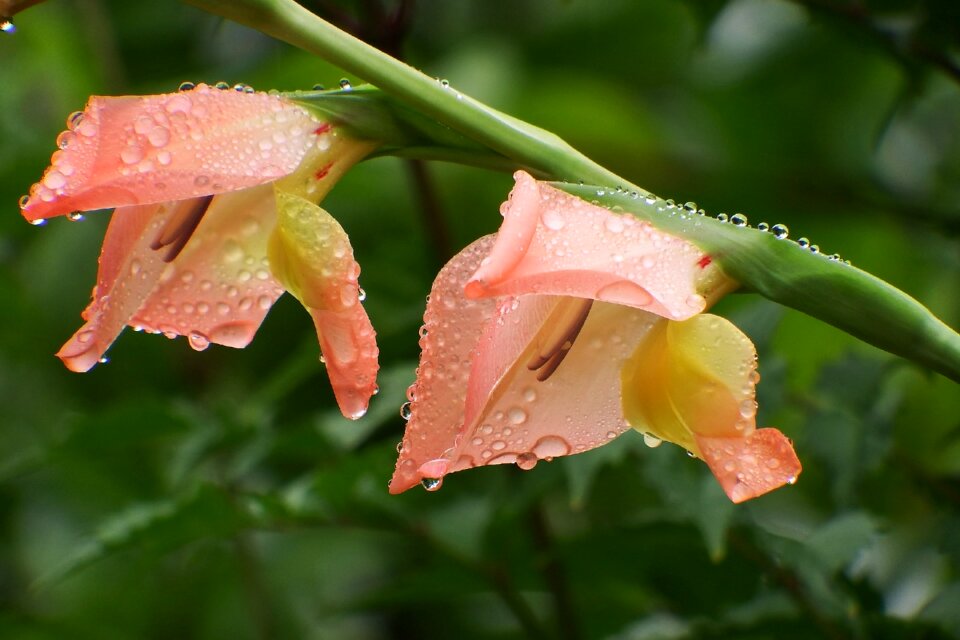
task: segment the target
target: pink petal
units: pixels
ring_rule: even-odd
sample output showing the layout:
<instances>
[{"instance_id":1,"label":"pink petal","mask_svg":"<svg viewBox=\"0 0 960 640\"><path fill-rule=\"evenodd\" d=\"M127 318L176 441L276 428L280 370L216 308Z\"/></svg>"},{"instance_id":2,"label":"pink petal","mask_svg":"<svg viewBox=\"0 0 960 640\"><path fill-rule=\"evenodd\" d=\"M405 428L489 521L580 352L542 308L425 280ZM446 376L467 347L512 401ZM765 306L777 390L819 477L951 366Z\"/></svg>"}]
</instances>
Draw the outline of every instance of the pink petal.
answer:
<instances>
[{"instance_id":1,"label":"pink petal","mask_svg":"<svg viewBox=\"0 0 960 640\"><path fill-rule=\"evenodd\" d=\"M400 493L419 483L422 477L435 478L442 477L442 472L421 473L420 467L431 460L442 458L444 452L453 447L464 420L464 401L469 381L473 353L485 324L494 315L496 304L493 299L470 300L463 296L463 286L493 245L494 236L486 236L469 245L442 268L434 282L426 308L420 342L422 351L415 384L412 388L411 417L407 423L401 451L390 486L390 493Z\"/></svg>"},{"instance_id":2,"label":"pink petal","mask_svg":"<svg viewBox=\"0 0 960 640\"><path fill-rule=\"evenodd\" d=\"M522 171L515 174L516 185L502 211L505 220L488 260L484 261L465 287L469 297L513 295L534 293L572 296L616 303L643 309L668 318L687 318L703 310L706 302L698 287L705 279L704 269L699 263L706 255L690 242L662 232L633 216L615 213L538 182Z\"/></svg>"},{"instance_id":3,"label":"pink petal","mask_svg":"<svg viewBox=\"0 0 960 640\"><path fill-rule=\"evenodd\" d=\"M445 474L476 466L513 463L527 470L540 461L601 446L627 429L620 410L620 367L655 321L657 316L608 304L594 303L563 363L543 381L527 366L543 346L564 337L563 329L554 322L571 306L590 305L587 301L548 296L507 297L494 302L487 299L470 300L460 294L472 266L478 263L493 240L489 237L474 243L447 265L437 278L427 307L421 361L412 395L411 412L390 491L397 494L426 479L432 489Z\"/></svg>"},{"instance_id":4,"label":"pink petal","mask_svg":"<svg viewBox=\"0 0 960 640\"><path fill-rule=\"evenodd\" d=\"M168 204L121 208L114 213L107 230L99 263L98 281L93 293L93 300L83 313L86 322L60 350L57 354L70 370L80 372L87 371L96 364L153 290L166 266L159 253L149 248L150 243L174 214L175 208Z\"/></svg>"},{"instance_id":5,"label":"pink petal","mask_svg":"<svg viewBox=\"0 0 960 640\"><path fill-rule=\"evenodd\" d=\"M50 166L39 183L35 184L21 213L30 221L77 211L171 201L242 189L277 179L296 170L305 154L318 143L318 121L302 108L279 96L214 89L200 84L192 91L141 97L92 97L81 117L71 117L68 130L57 139L61 150L53 154Z\"/></svg>"},{"instance_id":6,"label":"pink petal","mask_svg":"<svg viewBox=\"0 0 960 640\"><path fill-rule=\"evenodd\" d=\"M183 248L165 268L162 276L148 298L132 319L131 324L172 337L179 335L187 336L192 347L200 351L212 343L241 349L249 344L273 303L284 291L271 272L267 256L268 239L276 220L274 190L270 184L214 197L202 219ZM158 249L152 253L162 253L167 249Z\"/></svg>"},{"instance_id":7,"label":"pink petal","mask_svg":"<svg viewBox=\"0 0 960 640\"><path fill-rule=\"evenodd\" d=\"M275 276L307 309L313 318L330 380L341 411L347 418L356 419L365 414L370 398L376 390L376 375L378 368L378 352L375 333L360 299L358 283L360 268L356 262L346 233L333 217L315 204L298 196L277 190L275 195L277 206L277 224L269 246L270 264Z\"/></svg>"},{"instance_id":8,"label":"pink petal","mask_svg":"<svg viewBox=\"0 0 960 640\"><path fill-rule=\"evenodd\" d=\"M763 494L787 484L793 484L802 469L791 443L779 430L772 428L761 428L744 437L731 438L696 436L696 440L706 462L733 503L739 503Z\"/></svg>"}]
</instances>

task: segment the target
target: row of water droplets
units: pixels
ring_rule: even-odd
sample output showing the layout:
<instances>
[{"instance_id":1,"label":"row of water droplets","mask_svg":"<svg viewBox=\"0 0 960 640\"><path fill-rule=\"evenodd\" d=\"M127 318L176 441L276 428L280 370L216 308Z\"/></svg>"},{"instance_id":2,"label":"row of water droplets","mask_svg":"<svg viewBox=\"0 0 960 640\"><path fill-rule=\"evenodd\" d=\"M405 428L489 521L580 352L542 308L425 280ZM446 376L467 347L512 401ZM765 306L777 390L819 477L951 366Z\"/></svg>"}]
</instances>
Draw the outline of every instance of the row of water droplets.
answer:
<instances>
[{"instance_id":1,"label":"row of water droplets","mask_svg":"<svg viewBox=\"0 0 960 640\"><path fill-rule=\"evenodd\" d=\"M636 191L625 191L620 187L613 189L597 189L596 196L601 197L609 195L626 195L635 200L643 199L647 205L657 206L659 212L679 212L683 215L695 215L707 217L707 212L692 201L679 205L672 199L663 199L649 193L644 195ZM789 229L785 224L779 223L771 225L766 222L759 222L754 229L764 233L771 233L777 240L789 240ZM801 237L795 242L800 248L805 249L814 254L822 255L831 261L840 262L848 265L852 263L848 260L843 260L839 254L828 255L822 252L819 246L811 243L807 237ZM730 215L726 213L720 213L714 218L721 223L728 223L741 228L754 228L750 226L746 215L742 213L737 213Z\"/></svg>"}]
</instances>

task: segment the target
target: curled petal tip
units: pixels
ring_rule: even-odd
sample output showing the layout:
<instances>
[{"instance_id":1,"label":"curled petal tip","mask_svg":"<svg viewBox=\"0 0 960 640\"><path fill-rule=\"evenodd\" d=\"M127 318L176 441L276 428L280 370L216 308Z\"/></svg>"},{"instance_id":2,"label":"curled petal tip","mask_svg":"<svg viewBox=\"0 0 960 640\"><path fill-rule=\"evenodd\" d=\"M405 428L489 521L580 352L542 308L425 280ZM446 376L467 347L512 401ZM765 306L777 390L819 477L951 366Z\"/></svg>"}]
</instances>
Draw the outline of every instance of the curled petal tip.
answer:
<instances>
[{"instance_id":1,"label":"curled petal tip","mask_svg":"<svg viewBox=\"0 0 960 640\"><path fill-rule=\"evenodd\" d=\"M82 373L87 372L97 364L103 355L103 351L95 339L94 332L85 325L66 343L62 346L56 355L71 372Z\"/></svg>"},{"instance_id":2,"label":"curled petal tip","mask_svg":"<svg viewBox=\"0 0 960 640\"><path fill-rule=\"evenodd\" d=\"M763 428L755 431L748 436L740 438L716 438L697 436L696 439L705 460L731 501L738 503L757 497L787 484L793 484L801 472L802 467L789 439L776 428Z\"/></svg>"}]
</instances>

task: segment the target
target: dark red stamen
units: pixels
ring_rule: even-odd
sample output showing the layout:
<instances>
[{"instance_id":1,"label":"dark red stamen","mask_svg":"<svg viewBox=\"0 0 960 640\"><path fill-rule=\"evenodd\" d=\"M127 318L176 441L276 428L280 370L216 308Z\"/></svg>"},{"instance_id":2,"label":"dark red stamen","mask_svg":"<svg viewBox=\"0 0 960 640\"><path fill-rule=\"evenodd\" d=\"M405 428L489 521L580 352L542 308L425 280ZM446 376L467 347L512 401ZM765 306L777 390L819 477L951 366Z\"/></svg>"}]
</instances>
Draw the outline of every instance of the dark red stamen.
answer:
<instances>
[{"instance_id":1,"label":"dark red stamen","mask_svg":"<svg viewBox=\"0 0 960 640\"><path fill-rule=\"evenodd\" d=\"M330 131L332 126L328 123L323 123L315 129L314 134L317 135L321 135Z\"/></svg>"},{"instance_id":2,"label":"dark red stamen","mask_svg":"<svg viewBox=\"0 0 960 640\"><path fill-rule=\"evenodd\" d=\"M315 179L320 180L324 178L329 172L332 168L334 163L330 162L315 173Z\"/></svg>"},{"instance_id":3,"label":"dark red stamen","mask_svg":"<svg viewBox=\"0 0 960 640\"><path fill-rule=\"evenodd\" d=\"M712 258L708 255L706 255L700 259L697 264L701 269L705 268L712 263Z\"/></svg>"}]
</instances>

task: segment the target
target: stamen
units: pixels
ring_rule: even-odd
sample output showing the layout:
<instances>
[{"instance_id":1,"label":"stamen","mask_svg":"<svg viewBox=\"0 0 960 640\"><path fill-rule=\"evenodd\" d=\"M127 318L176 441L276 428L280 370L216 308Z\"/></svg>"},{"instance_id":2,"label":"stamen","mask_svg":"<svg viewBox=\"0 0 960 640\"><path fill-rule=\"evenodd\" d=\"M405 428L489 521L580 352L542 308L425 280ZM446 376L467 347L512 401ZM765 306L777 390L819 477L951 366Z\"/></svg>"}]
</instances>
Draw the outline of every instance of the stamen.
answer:
<instances>
[{"instance_id":1,"label":"stamen","mask_svg":"<svg viewBox=\"0 0 960 640\"><path fill-rule=\"evenodd\" d=\"M537 371L537 380L542 382L552 376L567 355L583 327L592 307L593 299L567 299L560 301L543 325L551 332L541 336L537 350L527 364L527 368L532 371Z\"/></svg>"},{"instance_id":2,"label":"stamen","mask_svg":"<svg viewBox=\"0 0 960 640\"><path fill-rule=\"evenodd\" d=\"M166 253L161 260L168 263L173 261L182 251L206 213L213 199L212 195L185 201L177 204L177 209L171 216L167 223L149 247L153 250L167 249Z\"/></svg>"}]
</instances>

